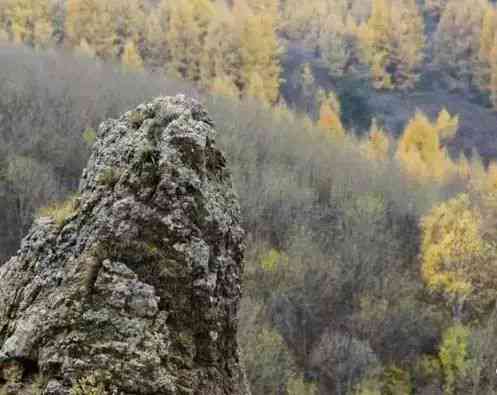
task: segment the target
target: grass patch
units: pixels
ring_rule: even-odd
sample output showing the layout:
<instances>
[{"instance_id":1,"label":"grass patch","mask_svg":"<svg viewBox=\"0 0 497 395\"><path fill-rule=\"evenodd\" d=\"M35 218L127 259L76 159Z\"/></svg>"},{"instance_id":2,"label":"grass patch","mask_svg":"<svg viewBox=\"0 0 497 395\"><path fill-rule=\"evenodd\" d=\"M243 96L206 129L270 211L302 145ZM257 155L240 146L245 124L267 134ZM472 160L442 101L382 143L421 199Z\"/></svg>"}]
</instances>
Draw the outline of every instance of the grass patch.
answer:
<instances>
[{"instance_id":1,"label":"grass patch","mask_svg":"<svg viewBox=\"0 0 497 395\"><path fill-rule=\"evenodd\" d=\"M128 118L130 123L133 128L138 129L143 123L145 119L145 118L144 114L138 111L133 111L129 114Z\"/></svg>"},{"instance_id":2,"label":"grass patch","mask_svg":"<svg viewBox=\"0 0 497 395\"><path fill-rule=\"evenodd\" d=\"M66 223L67 219L75 213L77 209L77 196L73 196L68 199L64 201L60 202L54 202L47 206L42 208L38 212L38 217L51 217L60 228Z\"/></svg>"}]
</instances>

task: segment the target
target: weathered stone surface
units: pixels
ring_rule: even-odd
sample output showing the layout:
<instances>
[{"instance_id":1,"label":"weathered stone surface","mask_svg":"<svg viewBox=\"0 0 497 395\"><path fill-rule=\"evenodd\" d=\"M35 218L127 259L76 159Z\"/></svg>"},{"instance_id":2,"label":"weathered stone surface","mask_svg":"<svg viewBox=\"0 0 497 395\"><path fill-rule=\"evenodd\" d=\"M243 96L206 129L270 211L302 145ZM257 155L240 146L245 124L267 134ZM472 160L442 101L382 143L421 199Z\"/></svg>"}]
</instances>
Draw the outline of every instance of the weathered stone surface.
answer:
<instances>
[{"instance_id":1,"label":"weathered stone surface","mask_svg":"<svg viewBox=\"0 0 497 395\"><path fill-rule=\"evenodd\" d=\"M180 96L173 98L159 98L100 126L89 164L83 174L73 212L61 223L50 218L39 218L24 240L18 255L0 268L0 386L26 388L35 375L41 376L44 394L67 394L76 381L91 377L94 382L104 384L111 394L248 394L240 367L236 338L243 242L243 232L239 225L239 209L224 158L214 144L215 132L207 114L197 102Z\"/></svg>"}]
</instances>

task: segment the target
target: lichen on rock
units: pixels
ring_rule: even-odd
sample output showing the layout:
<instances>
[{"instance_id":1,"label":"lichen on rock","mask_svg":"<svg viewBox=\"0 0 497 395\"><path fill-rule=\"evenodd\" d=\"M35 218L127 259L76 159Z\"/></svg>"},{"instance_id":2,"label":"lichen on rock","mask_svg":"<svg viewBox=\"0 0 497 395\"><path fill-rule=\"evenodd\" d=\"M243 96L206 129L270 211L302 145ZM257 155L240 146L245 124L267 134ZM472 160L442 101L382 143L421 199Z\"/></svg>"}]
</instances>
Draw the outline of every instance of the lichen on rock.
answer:
<instances>
[{"instance_id":1,"label":"lichen on rock","mask_svg":"<svg viewBox=\"0 0 497 395\"><path fill-rule=\"evenodd\" d=\"M240 364L236 337L244 234L239 223L239 208L223 155L215 146L215 131L211 119L199 103L181 96L159 98L100 126L88 165L84 171L74 212L57 222L51 217L39 218L24 240L18 254L0 268L0 390L28 388L35 376L42 376L46 384L41 393L58 395L67 394L80 382L89 378L105 388L109 394L248 394Z\"/></svg>"}]
</instances>

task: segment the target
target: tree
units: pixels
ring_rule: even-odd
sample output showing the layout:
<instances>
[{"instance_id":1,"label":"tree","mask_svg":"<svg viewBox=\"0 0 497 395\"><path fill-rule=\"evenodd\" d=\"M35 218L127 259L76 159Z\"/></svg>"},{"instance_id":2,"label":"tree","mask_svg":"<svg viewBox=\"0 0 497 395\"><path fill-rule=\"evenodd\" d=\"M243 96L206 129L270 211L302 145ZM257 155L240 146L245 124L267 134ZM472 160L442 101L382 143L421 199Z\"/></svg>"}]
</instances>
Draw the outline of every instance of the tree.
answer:
<instances>
[{"instance_id":1,"label":"tree","mask_svg":"<svg viewBox=\"0 0 497 395\"><path fill-rule=\"evenodd\" d=\"M483 239L493 241L497 240L497 163L492 162L485 168L479 157L474 155L470 166L469 191L472 200L476 202L482 214L483 221L481 230Z\"/></svg>"},{"instance_id":2,"label":"tree","mask_svg":"<svg viewBox=\"0 0 497 395\"><path fill-rule=\"evenodd\" d=\"M159 9L153 9L147 16L145 21L144 44L143 52L148 66L153 70L163 69L167 58L167 44L166 40L167 22L168 18L161 16Z\"/></svg>"},{"instance_id":3,"label":"tree","mask_svg":"<svg viewBox=\"0 0 497 395\"><path fill-rule=\"evenodd\" d=\"M86 40L87 39L82 39L81 43L74 49L76 53L85 57L92 58L92 59L96 57L96 53L95 51Z\"/></svg>"},{"instance_id":4,"label":"tree","mask_svg":"<svg viewBox=\"0 0 497 395\"><path fill-rule=\"evenodd\" d=\"M213 93L223 96L231 98L239 98L240 93L235 83L227 76L216 76L211 84L210 89Z\"/></svg>"},{"instance_id":5,"label":"tree","mask_svg":"<svg viewBox=\"0 0 497 395\"><path fill-rule=\"evenodd\" d=\"M111 5L107 2L102 2L98 0L67 0L66 7L66 16L65 23L66 43L73 48L78 46L84 40L94 49L97 56L104 58L111 58L117 55L116 49L114 46L116 38L116 21L112 11Z\"/></svg>"},{"instance_id":6,"label":"tree","mask_svg":"<svg viewBox=\"0 0 497 395\"><path fill-rule=\"evenodd\" d=\"M19 240L24 236L32 222L35 210L46 203L57 195L56 179L53 170L49 167L29 157L21 156L14 156L9 159L6 176L9 185L9 189L15 200L15 205L13 206L14 216L16 223L15 229L19 232L18 236Z\"/></svg>"},{"instance_id":7,"label":"tree","mask_svg":"<svg viewBox=\"0 0 497 395\"><path fill-rule=\"evenodd\" d=\"M297 376L295 375L289 378L286 388L288 395L317 395L318 393L317 385L314 383L306 381L302 376Z\"/></svg>"},{"instance_id":8,"label":"tree","mask_svg":"<svg viewBox=\"0 0 497 395\"><path fill-rule=\"evenodd\" d=\"M244 21L240 39L241 66L242 76L242 91L251 89L253 94L253 86L255 78L260 78L260 87L262 90L258 95L265 98L266 101L273 104L277 102L279 95L281 68L279 57L282 51L276 33L275 19L272 16L263 14L257 15L252 14L246 17ZM258 40L253 39L258 36Z\"/></svg>"},{"instance_id":9,"label":"tree","mask_svg":"<svg viewBox=\"0 0 497 395\"><path fill-rule=\"evenodd\" d=\"M315 96L316 92L316 83L313 71L311 66L308 62L302 65L300 72L299 80L300 87L302 91L302 95L306 98L310 98Z\"/></svg>"},{"instance_id":10,"label":"tree","mask_svg":"<svg viewBox=\"0 0 497 395\"><path fill-rule=\"evenodd\" d=\"M360 27L359 36L362 48L362 55L365 61L370 67L371 76L375 87L379 89L389 89L393 87L392 77L389 72L391 68L393 45L391 6L388 0L374 0L371 15L367 22Z\"/></svg>"},{"instance_id":11,"label":"tree","mask_svg":"<svg viewBox=\"0 0 497 395\"><path fill-rule=\"evenodd\" d=\"M443 108L440 112L437 118L435 125L438 135L442 141L448 141L454 138L456 134L459 127L459 116L451 116L447 109Z\"/></svg>"},{"instance_id":12,"label":"tree","mask_svg":"<svg viewBox=\"0 0 497 395\"><path fill-rule=\"evenodd\" d=\"M466 183L470 181L472 175L470 162L466 156L462 151L457 162L457 169L459 178L465 182Z\"/></svg>"},{"instance_id":13,"label":"tree","mask_svg":"<svg viewBox=\"0 0 497 395\"><path fill-rule=\"evenodd\" d=\"M485 11L483 18L479 42L478 63L477 61L475 72L479 87L484 91L490 90L491 80L491 70L493 61L492 52L496 38L497 30L497 11L492 4L486 4Z\"/></svg>"},{"instance_id":14,"label":"tree","mask_svg":"<svg viewBox=\"0 0 497 395\"><path fill-rule=\"evenodd\" d=\"M494 108L497 109L497 35L496 37L490 54L489 71L490 75L489 80L489 91L491 102Z\"/></svg>"},{"instance_id":15,"label":"tree","mask_svg":"<svg viewBox=\"0 0 497 395\"><path fill-rule=\"evenodd\" d=\"M278 24L279 18L280 0L251 0L247 3L255 15L270 15L273 20Z\"/></svg>"},{"instance_id":16,"label":"tree","mask_svg":"<svg viewBox=\"0 0 497 395\"><path fill-rule=\"evenodd\" d=\"M497 11L493 4L488 4L485 8L482 23L480 38L479 57L481 61L488 61L488 57L492 48L495 39L495 35L497 32Z\"/></svg>"},{"instance_id":17,"label":"tree","mask_svg":"<svg viewBox=\"0 0 497 395\"><path fill-rule=\"evenodd\" d=\"M301 40L303 39L310 43L314 42L315 43L318 38L318 33L319 27L318 22L324 13L326 9L324 6L325 2L321 1L316 1L302 2L298 0L287 0L283 3L282 16L282 32L288 37L295 40Z\"/></svg>"},{"instance_id":18,"label":"tree","mask_svg":"<svg viewBox=\"0 0 497 395\"><path fill-rule=\"evenodd\" d=\"M228 77L236 86L237 91L242 87L243 81L241 69L241 59L240 42L241 28L244 22L245 17L243 13L234 12L222 3L215 3L215 12L209 24L208 30L206 34L202 61L201 77L202 85L207 86L211 85L215 79Z\"/></svg>"},{"instance_id":19,"label":"tree","mask_svg":"<svg viewBox=\"0 0 497 395\"><path fill-rule=\"evenodd\" d=\"M465 377L468 373L472 364L469 353L470 339L471 334L469 329L460 324L456 324L448 329L444 332L440 348L439 355L445 378L444 393L450 395L455 393L459 393L459 391L456 392L456 386L458 382L463 382Z\"/></svg>"},{"instance_id":20,"label":"tree","mask_svg":"<svg viewBox=\"0 0 497 395\"><path fill-rule=\"evenodd\" d=\"M245 90L244 94L248 97L255 98L261 103L265 104L269 104L268 99L265 92L264 81L260 75L257 71L253 71L248 81L245 86Z\"/></svg>"},{"instance_id":21,"label":"tree","mask_svg":"<svg viewBox=\"0 0 497 395\"><path fill-rule=\"evenodd\" d=\"M318 125L326 134L332 136L333 138L340 139L344 138L346 132L343 126L340 118L341 112L340 104L338 99L333 92L329 92L328 96L323 100L321 104Z\"/></svg>"},{"instance_id":22,"label":"tree","mask_svg":"<svg viewBox=\"0 0 497 395\"><path fill-rule=\"evenodd\" d=\"M248 377L252 385L251 390L255 393L260 394L277 395L280 388L286 384L293 370L293 361L283 339L275 330L260 327L255 328L256 332L252 337L242 340L242 356Z\"/></svg>"},{"instance_id":23,"label":"tree","mask_svg":"<svg viewBox=\"0 0 497 395\"><path fill-rule=\"evenodd\" d=\"M447 299L451 306L454 319L458 320L462 319L465 305L469 300L475 309L487 307L496 297L489 290L495 286L496 272L491 257L493 253L491 244L482 238L482 218L480 210L471 201L467 194L462 194L435 207L421 220L422 238L422 275L428 287L432 290L441 292Z\"/></svg>"},{"instance_id":24,"label":"tree","mask_svg":"<svg viewBox=\"0 0 497 395\"><path fill-rule=\"evenodd\" d=\"M378 126L376 119L374 118L371 125L367 140L365 146L365 151L366 157L372 160L379 161L383 161L389 158L389 154L390 146L390 142L388 137L384 130Z\"/></svg>"},{"instance_id":25,"label":"tree","mask_svg":"<svg viewBox=\"0 0 497 395\"><path fill-rule=\"evenodd\" d=\"M123 65L126 70L133 71L139 71L143 69L143 61L134 42L130 40L128 40L124 48L121 60Z\"/></svg>"},{"instance_id":26,"label":"tree","mask_svg":"<svg viewBox=\"0 0 497 395\"><path fill-rule=\"evenodd\" d=\"M53 13L53 3L49 0L6 0L5 11L5 15L13 41L39 47L45 47L50 45L53 33L53 27L52 23Z\"/></svg>"},{"instance_id":27,"label":"tree","mask_svg":"<svg viewBox=\"0 0 497 395\"><path fill-rule=\"evenodd\" d=\"M424 20L415 0L403 0L398 7L392 7L393 26L395 38L395 51L393 55L396 59L395 69L393 73L393 79L395 86L401 89L412 88L419 79L420 71L419 69L422 64L424 56L425 39L424 30Z\"/></svg>"},{"instance_id":28,"label":"tree","mask_svg":"<svg viewBox=\"0 0 497 395\"><path fill-rule=\"evenodd\" d=\"M297 118L295 112L291 109L288 106L284 99L281 98L278 103L274 106L273 107L273 116L276 122L289 123L291 123L290 124L295 122Z\"/></svg>"},{"instance_id":29,"label":"tree","mask_svg":"<svg viewBox=\"0 0 497 395\"><path fill-rule=\"evenodd\" d=\"M438 20L443 12L447 4L450 0L425 0L425 8L428 12L430 14L436 18Z\"/></svg>"},{"instance_id":30,"label":"tree","mask_svg":"<svg viewBox=\"0 0 497 395\"><path fill-rule=\"evenodd\" d=\"M391 0L374 0L371 15L366 23L360 26L358 33L362 49L362 57L369 66L374 86L379 89L385 89L398 88L403 89L413 87L419 76L419 67L422 63L425 40L424 35L424 22L415 0L403 0L394 6Z\"/></svg>"},{"instance_id":31,"label":"tree","mask_svg":"<svg viewBox=\"0 0 497 395\"><path fill-rule=\"evenodd\" d=\"M174 7L169 8L170 16L166 38L169 50L169 61L166 67L167 72L187 79L191 81L199 82L201 79L201 71L203 67L202 60L205 59L203 55L205 40L211 19L214 14L214 9L210 0L179 0L174 2Z\"/></svg>"},{"instance_id":32,"label":"tree","mask_svg":"<svg viewBox=\"0 0 497 395\"><path fill-rule=\"evenodd\" d=\"M371 6L371 0L316 0L309 2L302 2L298 0L287 0L283 2L282 10L281 29L283 35L293 40L300 40L304 41L309 50L312 51L329 48L333 45L332 38L329 33L345 41L349 45L348 39L355 41L353 29L358 22L366 19L370 12ZM347 31L342 31L344 25Z\"/></svg>"},{"instance_id":33,"label":"tree","mask_svg":"<svg viewBox=\"0 0 497 395\"><path fill-rule=\"evenodd\" d=\"M296 68L289 80L292 81L292 85L296 92L298 92L294 100L294 105L310 116L316 116L319 111L319 107L323 98L320 96L322 91L318 88L314 74L313 68L310 63L305 63Z\"/></svg>"},{"instance_id":34,"label":"tree","mask_svg":"<svg viewBox=\"0 0 497 395\"><path fill-rule=\"evenodd\" d=\"M353 337L349 334L336 332L331 329L326 329L314 349L312 355L313 365L319 369L321 381L327 381L334 384L337 394L343 394L349 393L358 379L364 377L367 371L379 366L378 358L373 351L368 341L364 341Z\"/></svg>"},{"instance_id":35,"label":"tree","mask_svg":"<svg viewBox=\"0 0 497 395\"><path fill-rule=\"evenodd\" d=\"M336 77L341 77L348 74L358 62L357 26L354 20L346 15L343 16L335 14L330 14L325 20L322 27L318 43L320 54L328 66L330 75Z\"/></svg>"},{"instance_id":36,"label":"tree","mask_svg":"<svg viewBox=\"0 0 497 395\"><path fill-rule=\"evenodd\" d=\"M396 156L408 175L413 177L421 181L429 181L446 182L456 175L457 169L442 145L455 135L457 129L458 121L458 117L451 117L447 110L442 110L439 115L436 122L432 123L424 114L418 111L413 118L409 121L398 145Z\"/></svg>"},{"instance_id":37,"label":"tree","mask_svg":"<svg viewBox=\"0 0 497 395\"><path fill-rule=\"evenodd\" d=\"M115 41L114 43L115 51L118 56L122 56L124 49L129 42L130 41L134 42L136 46L144 40L145 32L145 21L146 17L143 3L135 0L107 0L110 14L113 16L113 20L115 32Z\"/></svg>"},{"instance_id":38,"label":"tree","mask_svg":"<svg viewBox=\"0 0 497 395\"><path fill-rule=\"evenodd\" d=\"M450 0L446 6L443 12L434 37L434 59L436 63L454 89L468 89L472 82L474 63L478 56L480 33L484 10L484 5L487 1L462 0L458 1Z\"/></svg>"},{"instance_id":39,"label":"tree","mask_svg":"<svg viewBox=\"0 0 497 395\"><path fill-rule=\"evenodd\" d=\"M303 63L300 67L296 69L291 79L295 88L299 93L297 106L302 109L306 113L312 116L318 112L320 103L318 96L319 91L316 82L312 66L308 63Z\"/></svg>"}]
</instances>

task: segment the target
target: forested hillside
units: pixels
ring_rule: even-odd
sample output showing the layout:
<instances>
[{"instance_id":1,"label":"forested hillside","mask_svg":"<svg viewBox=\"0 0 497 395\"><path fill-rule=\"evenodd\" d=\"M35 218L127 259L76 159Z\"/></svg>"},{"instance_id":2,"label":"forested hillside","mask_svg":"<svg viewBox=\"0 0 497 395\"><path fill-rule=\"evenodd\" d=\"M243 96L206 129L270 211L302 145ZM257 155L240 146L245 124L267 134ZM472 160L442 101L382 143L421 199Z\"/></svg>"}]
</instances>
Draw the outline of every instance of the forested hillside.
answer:
<instances>
[{"instance_id":1,"label":"forested hillside","mask_svg":"<svg viewBox=\"0 0 497 395\"><path fill-rule=\"evenodd\" d=\"M316 0L303 4L294 0L226 0L162 1L112 0L101 2L94 0L4 0L0 6L0 39L28 44L41 49L60 47L73 50L86 56L121 63L129 70L146 68L162 75L190 80L202 88L231 96L252 96L273 104L284 100L290 107L316 115L323 99L329 91L334 91L343 103L342 122L359 133L367 131L373 117L397 135L418 108L433 116L446 106L451 113L463 113L458 134L449 145L451 152L465 151L468 156L474 146L485 159L497 156L497 145L487 139L497 118L494 110L497 87L497 67L495 63L496 8L490 0ZM397 112L391 109L392 102L403 102Z\"/></svg>"},{"instance_id":2,"label":"forested hillside","mask_svg":"<svg viewBox=\"0 0 497 395\"><path fill-rule=\"evenodd\" d=\"M306 2L291 0L168 0L144 2L136 0L3 0L0 7L0 157L0 263L16 252L22 237L40 209L73 194L99 123L159 94L185 92L204 101L215 120L241 202L245 228L248 232L244 298L239 325L243 359L254 394L314 395L321 394L493 394L497 392L496 296L497 286L497 156L497 10L488 0L318 0Z\"/></svg>"}]
</instances>

